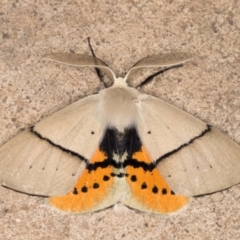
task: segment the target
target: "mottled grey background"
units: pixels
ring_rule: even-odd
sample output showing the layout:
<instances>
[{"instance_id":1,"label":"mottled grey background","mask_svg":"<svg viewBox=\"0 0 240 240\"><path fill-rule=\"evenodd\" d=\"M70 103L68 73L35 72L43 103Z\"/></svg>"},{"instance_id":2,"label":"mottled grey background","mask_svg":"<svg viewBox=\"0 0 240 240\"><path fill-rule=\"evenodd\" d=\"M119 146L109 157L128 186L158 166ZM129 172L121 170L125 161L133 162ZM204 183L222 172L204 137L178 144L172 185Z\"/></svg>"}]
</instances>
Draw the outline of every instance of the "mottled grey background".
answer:
<instances>
[{"instance_id":1,"label":"mottled grey background","mask_svg":"<svg viewBox=\"0 0 240 240\"><path fill-rule=\"evenodd\" d=\"M231 138L240 144L240 4L239 0L201 1L182 0L116 1L89 1L77 0L71 1L43 0L1 0L0 7L0 146L19 132L61 108L100 89L100 85L93 69L71 67L50 62L42 59L43 54L51 52L70 52L90 54L86 39L90 36L97 56L110 65L118 76L123 76L136 61L150 54L184 51L195 53L198 57L181 68L172 70L159 77L141 90L163 99L224 131ZM82 215L63 214L50 207L43 198L25 195L0 187L0 239L52 239L82 239L86 240L99 239L109 240L116 239L146 240L155 239L240 239L240 185L225 191L194 199L187 210L170 217L158 217L131 211L126 215L116 215L111 208L97 213ZM152 71L142 71L130 84L134 86Z\"/></svg>"}]
</instances>

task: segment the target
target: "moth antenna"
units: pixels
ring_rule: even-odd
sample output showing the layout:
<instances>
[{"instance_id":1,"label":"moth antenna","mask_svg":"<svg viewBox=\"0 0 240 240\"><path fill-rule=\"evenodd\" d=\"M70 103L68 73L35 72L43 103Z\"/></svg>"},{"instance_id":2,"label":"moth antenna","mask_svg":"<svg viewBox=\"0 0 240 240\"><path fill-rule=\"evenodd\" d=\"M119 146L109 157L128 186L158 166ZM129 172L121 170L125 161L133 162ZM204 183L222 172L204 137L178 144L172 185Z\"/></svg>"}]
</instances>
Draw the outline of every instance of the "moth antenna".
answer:
<instances>
[{"instance_id":1,"label":"moth antenna","mask_svg":"<svg viewBox=\"0 0 240 240\"><path fill-rule=\"evenodd\" d=\"M138 85L137 84L136 89L138 89L138 90L143 86L153 80L153 78L161 74L162 74L167 71L171 69L176 68L183 67L183 64L179 64L181 65L176 65L160 70L157 72L149 76L143 81Z\"/></svg>"},{"instance_id":2,"label":"moth antenna","mask_svg":"<svg viewBox=\"0 0 240 240\"><path fill-rule=\"evenodd\" d=\"M107 88L107 86L105 82L104 81L103 75L101 71L97 68L95 66L95 70L100 81L104 87L105 88ZM87 38L87 39L89 47L93 56L93 57L97 57L96 56L90 42L90 37Z\"/></svg>"}]
</instances>

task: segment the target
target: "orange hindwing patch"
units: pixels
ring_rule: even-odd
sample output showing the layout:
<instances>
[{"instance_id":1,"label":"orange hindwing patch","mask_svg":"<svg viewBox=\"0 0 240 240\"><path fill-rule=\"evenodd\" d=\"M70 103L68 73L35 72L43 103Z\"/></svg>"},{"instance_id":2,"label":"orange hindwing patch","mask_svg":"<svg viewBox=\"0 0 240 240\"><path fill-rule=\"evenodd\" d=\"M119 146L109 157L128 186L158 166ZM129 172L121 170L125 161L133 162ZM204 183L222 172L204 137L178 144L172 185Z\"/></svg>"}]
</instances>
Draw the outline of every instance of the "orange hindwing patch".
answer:
<instances>
[{"instance_id":1,"label":"orange hindwing patch","mask_svg":"<svg viewBox=\"0 0 240 240\"><path fill-rule=\"evenodd\" d=\"M49 201L52 205L61 210L71 212L87 212L104 208L104 205L102 205L102 201L107 198L110 190L114 183L114 178L110 175L113 171L113 166L109 165L103 168L99 167L96 169L90 169L86 168L80 176L77 182L73 188L67 195L54 197L49 198ZM90 164L95 165L93 164L102 163L106 159L106 155L101 151L97 150L91 159Z\"/></svg>"},{"instance_id":2,"label":"orange hindwing patch","mask_svg":"<svg viewBox=\"0 0 240 240\"><path fill-rule=\"evenodd\" d=\"M65 196L50 197L49 201L52 205L64 211L71 212L89 212L103 209L115 204L121 202L132 208L147 212L159 214L165 214L174 212L185 206L189 201L189 197L176 195L161 175L156 166L151 160L146 150L142 145L135 128L125 130L127 131L122 137L118 135L117 131L113 129L108 129L105 134L100 144L99 149L95 153L76 183L72 190Z\"/></svg>"},{"instance_id":3,"label":"orange hindwing patch","mask_svg":"<svg viewBox=\"0 0 240 240\"><path fill-rule=\"evenodd\" d=\"M160 173L156 167L147 169L145 169L142 167L138 167L130 165L126 167L126 172L127 176L126 179L130 187L131 196L130 197L135 199L134 204L139 204L138 208L141 210L146 211L157 213L165 214L177 211L184 206L189 202L189 197L181 196L175 194L163 178ZM152 164L152 162L143 146L140 151L136 152L132 155L132 159L140 163Z\"/></svg>"}]
</instances>

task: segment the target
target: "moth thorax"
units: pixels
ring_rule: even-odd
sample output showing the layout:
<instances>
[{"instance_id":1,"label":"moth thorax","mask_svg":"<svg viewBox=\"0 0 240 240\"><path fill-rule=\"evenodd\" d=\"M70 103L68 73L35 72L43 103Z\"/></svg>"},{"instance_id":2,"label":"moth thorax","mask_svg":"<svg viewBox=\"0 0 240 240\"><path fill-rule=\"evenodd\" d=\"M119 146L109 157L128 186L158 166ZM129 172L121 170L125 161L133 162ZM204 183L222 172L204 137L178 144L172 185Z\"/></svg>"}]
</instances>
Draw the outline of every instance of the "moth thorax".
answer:
<instances>
[{"instance_id":1,"label":"moth thorax","mask_svg":"<svg viewBox=\"0 0 240 240\"><path fill-rule=\"evenodd\" d=\"M106 118L107 124L118 129L120 131L121 131L130 126L135 125L135 121L137 118L138 113L138 109L137 104L139 103L135 101L137 97L137 92L134 88L134 92L130 87L122 86L114 86L107 89L105 89L101 91L102 97L102 104L101 102L102 109L101 109Z\"/></svg>"}]
</instances>

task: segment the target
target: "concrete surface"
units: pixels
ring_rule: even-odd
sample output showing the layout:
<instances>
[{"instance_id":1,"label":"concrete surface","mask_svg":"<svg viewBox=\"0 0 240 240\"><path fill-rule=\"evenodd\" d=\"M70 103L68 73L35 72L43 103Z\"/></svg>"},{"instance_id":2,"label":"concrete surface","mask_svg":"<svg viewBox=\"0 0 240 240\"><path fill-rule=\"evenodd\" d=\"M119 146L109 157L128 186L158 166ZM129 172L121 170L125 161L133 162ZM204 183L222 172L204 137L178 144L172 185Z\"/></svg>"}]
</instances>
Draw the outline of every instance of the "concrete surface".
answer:
<instances>
[{"instance_id":1,"label":"concrete surface","mask_svg":"<svg viewBox=\"0 0 240 240\"><path fill-rule=\"evenodd\" d=\"M157 0L143 1L132 0L124 1L90 1L76 0L60 1L1 0L0 9L0 146L19 132L61 108L100 89L100 85L93 69L77 68L53 63L42 59L43 54L51 52L70 52L91 54L86 39L90 37L97 56L110 65L118 75L123 75L138 60L148 55L178 51L194 52L198 57L181 68L172 70L159 77L141 90L163 99L181 108L220 129L240 144L240 1L236 0L209 1L171 0L161 1ZM82 239L86 240L99 239L141 239L145 240L156 239L240 239L240 186L235 186L228 190L194 199L188 209L175 216L165 217L158 217L136 212L131 210L125 215L117 215L110 209L91 214L79 215L62 214L49 206L44 198L25 195L0 187L0 239L32 239L39 240L52 239ZM130 84L135 85L152 71L142 71Z\"/></svg>"}]
</instances>

